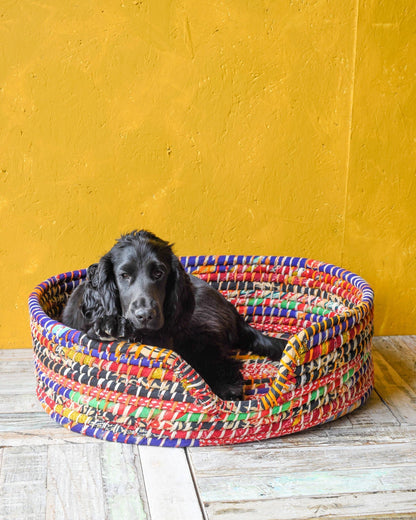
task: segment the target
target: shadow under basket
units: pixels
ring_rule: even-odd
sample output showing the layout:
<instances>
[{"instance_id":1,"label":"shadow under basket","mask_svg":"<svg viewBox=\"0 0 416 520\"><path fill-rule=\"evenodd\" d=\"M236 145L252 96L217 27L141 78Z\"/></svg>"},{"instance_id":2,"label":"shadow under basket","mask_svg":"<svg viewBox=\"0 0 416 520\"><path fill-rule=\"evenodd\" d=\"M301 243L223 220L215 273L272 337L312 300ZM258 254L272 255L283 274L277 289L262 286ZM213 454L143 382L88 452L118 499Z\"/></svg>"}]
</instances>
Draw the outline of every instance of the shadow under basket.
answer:
<instances>
[{"instance_id":1,"label":"shadow under basket","mask_svg":"<svg viewBox=\"0 0 416 520\"><path fill-rule=\"evenodd\" d=\"M274 362L258 355L234 353L243 363L244 401L224 401L217 397L195 370L173 351L126 341L101 342L90 339L84 333L67 327L58 321L70 293L86 276L86 270L65 273L49 279L35 288L29 299L29 307L37 383L37 396L45 411L60 424L73 431L106 440L134 444L179 447L231 444L266 439L297 432L342 416L354 410L367 400L373 386L373 366L371 356L371 341L373 330L373 291L362 278L339 267L304 258L226 255L181 257L181 261L188 273L204 279L231 301L250 324L267 334L287 338L287 344L281 362Z\"/></svg>"}]
</instances>

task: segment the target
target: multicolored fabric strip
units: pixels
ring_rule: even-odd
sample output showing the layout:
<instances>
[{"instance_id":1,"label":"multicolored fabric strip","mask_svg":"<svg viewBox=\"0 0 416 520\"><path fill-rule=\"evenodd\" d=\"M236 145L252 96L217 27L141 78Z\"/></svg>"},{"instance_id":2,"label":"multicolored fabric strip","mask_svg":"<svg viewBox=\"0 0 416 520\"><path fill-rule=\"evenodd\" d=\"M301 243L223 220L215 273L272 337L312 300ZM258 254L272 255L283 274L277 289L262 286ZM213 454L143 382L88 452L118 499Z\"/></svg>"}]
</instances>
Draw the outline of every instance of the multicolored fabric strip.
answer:
<instances>
[{"instance_id":1,"label":"multicolored fabric strip","mask_svg":"<svg viewBox=\"0 0 416 520\"><path fill-rule=\"evenodd\" d=\"M286 338L288 343L281 361L277 362L252 354L234 352L243 363L245 400L241 401L223 401L216 396L202 378L175 352L153 346L122 341L102 342L94 341L81 332L68 328L58 320L72 290L85 279L86 271L82 270L57 275L38 285L29 297L29 310L34 352L38 399L46 412L58 423L75 432L111 441L136 444L178 447L230 444L266 439L296 432L340 417L354 410L366 401L373 387L374 375L371 354L373 327L373 291L361 277L338 267L309 259L291 257L222 255L181 257L182 263L189 274L204 279L226 297L252 326L268 334Z\"/></svg>"}]
</instances>

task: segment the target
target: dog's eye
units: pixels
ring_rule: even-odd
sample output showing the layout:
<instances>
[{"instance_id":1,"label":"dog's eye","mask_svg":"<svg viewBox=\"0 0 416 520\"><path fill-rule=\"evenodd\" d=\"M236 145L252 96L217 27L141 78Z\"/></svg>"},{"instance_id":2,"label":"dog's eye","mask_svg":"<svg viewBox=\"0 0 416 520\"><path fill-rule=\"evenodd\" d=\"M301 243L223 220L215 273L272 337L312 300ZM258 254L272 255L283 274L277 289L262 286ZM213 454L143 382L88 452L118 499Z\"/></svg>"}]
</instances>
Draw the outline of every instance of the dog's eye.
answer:
<instances>
[{"instance_id":1,"label":"dog's eye","mask_svg":"<svg viewBox=\"0 0 416 520\"><path fill-rule=\"evenodd\" d=\"M128 280L130 279L130 275L127 273L121 273L120 276L123 280Z\"/></svg>"},{"instance_id":2,"label":"dog's eye","mask_svg":"<svg viewBox=\"0 0 416 520\"><path fill-rule=\"evenodd\" d=\"M161 269L157 268L152 272L152 276L154 280L156 280L160 279L164 275L164 271Z\"/></svg>"}]
</instances>

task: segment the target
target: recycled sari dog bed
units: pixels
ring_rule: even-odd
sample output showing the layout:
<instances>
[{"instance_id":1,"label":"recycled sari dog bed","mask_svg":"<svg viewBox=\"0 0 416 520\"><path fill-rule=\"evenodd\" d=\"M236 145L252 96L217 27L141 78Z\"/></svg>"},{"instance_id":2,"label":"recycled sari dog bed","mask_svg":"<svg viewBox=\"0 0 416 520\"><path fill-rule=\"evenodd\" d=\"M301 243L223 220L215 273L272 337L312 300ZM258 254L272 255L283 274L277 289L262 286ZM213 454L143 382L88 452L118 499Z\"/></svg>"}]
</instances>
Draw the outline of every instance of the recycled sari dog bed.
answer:
<instances>
[{"instance_id":1,"label":"recycled sari dog bed","mask_svg":"<svg viewBox=\"0 0 416 520\"><path fill-rule=\"evenodd\" d=\"M38 285L29 297L29 309L37 384L37 396L44 410L58 423L75 432L110 441L135 444L180 447L231 444L271 438L296 432L336 419L354 410L366 401L373 387L374 375L371 354L371 342L373 331L373 291L362 278L342 268L314 260L292 257L223 255L219 256L192 256L179 258L189 274L204 279L231 301L250 324L266 333L287 338L287 344L281 362L274 362L259 355L235 353L243 362L244 389L245 397L243 401L223 401L214 394L202 378L176 352L152 346L122 341L102 342L91 339L84 333L67 327L58 321L71 291L86 279L86 269L57 275Z\"/></svg>"}]
</instances>

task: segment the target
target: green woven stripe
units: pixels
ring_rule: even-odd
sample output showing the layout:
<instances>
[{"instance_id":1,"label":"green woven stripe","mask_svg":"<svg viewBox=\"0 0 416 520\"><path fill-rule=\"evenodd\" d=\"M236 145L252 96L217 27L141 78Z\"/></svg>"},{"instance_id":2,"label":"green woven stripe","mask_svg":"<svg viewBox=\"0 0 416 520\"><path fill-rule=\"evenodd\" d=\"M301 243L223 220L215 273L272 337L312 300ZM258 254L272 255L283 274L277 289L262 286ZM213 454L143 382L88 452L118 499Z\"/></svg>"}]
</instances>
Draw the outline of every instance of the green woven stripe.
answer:
<instances>
[{"instance_id":1,"label":"green woven stripe","mask_svg":"<svg viewBox=\"0 0 416 520\"><path fill-rule=\"evenodd\" d=\"M162 411L161 409L145 407L141 407L136 410L130 413L129 416L140 418L157 417ZM112 401L100 400L93 398L88 402L88 406L95 409L102 410L106 409L106 410L110 411L118 404ZM70 400L77 404L86 404L84 399L84 395L79 393L80 392L70 391Z\"/></svg>"},{"instance_id":2,"label":"green woven stripe","mask_svg":"<svg viewBox=\"0 0 416 520\"><path fill-rule=\"evenodd\" d=\"M325 301L325 306L307 306L301 311L306 312L323 316L327 315L337 310L336 306L330 304L330 309L326 308L327 304ZM279 308L287 310L297 310L301 304L297 301L293 300L283 300L279 301L272 302L269 304L273 307ZM247 306L262 306L266 298L250 298L247 302Z\"/></svg>"},{"instance_id":3,"label":"green woven stripe","mask_svg":"<svg viewBox=\"0 0 416 520\"><path fill-rule=\"evenodd\" d=\"M147 418L150 416L153 418L159 416L162 411L161 409L155 408L141 407L129 414L129 416L135 417L138 418Z\"/></svg>"},{"instance_id":4,"label":"green woven stripe","mask_svg":"<svg viewBox=\"0 0 416 520\"><path fill-rule=\"evenodd\" d=\"M180 417L181 418L175 419L179 422L197 422L204 421L208 420L208 416L207 414L193 413L187 413Z\"/></svg>"}]
</instances>

